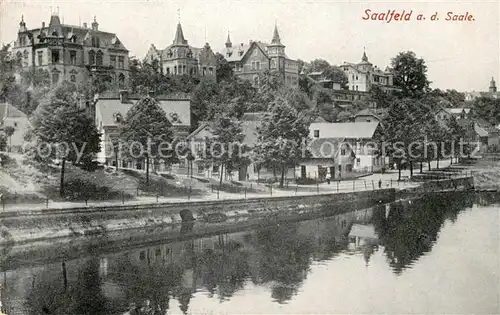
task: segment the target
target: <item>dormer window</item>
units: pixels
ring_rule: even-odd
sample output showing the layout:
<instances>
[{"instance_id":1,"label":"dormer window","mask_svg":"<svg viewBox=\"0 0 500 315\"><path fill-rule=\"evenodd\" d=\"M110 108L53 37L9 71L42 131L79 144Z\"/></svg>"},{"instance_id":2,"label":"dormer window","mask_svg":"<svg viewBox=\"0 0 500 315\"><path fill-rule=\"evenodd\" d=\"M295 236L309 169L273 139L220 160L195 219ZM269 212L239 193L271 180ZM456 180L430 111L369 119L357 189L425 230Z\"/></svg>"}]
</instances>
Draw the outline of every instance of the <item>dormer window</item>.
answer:
<instances>
[{"instance_id":1,"label":"dormer window","mask_svg":"<svg viewBox=\"0 0 500 315\"><path fill-rule=\"evenodd\" d=\"M243 55L243 51L240 50L239 52L239 56L242 56Z\"/></svg>"},{"instance_id":2,"label":"dormer window","mask_svg":"<svg viewBox=\"0 0 500 315\"><path fill-rule=\"evenodd\" d=\"M58 35L57 31L53 31L55 32L52 32L52 36L57 37L58 37Z\"/></svg>"},{"instance_id":3,"label":"dormer window","mask_svg":"<svg viewBox=\"0 0 500 315\"><path fill-rule=\"evenodd\" d=\"M121 113L115 113L113 116L115 122L117 123L121 123L123 121L123 117Z\"/></svg>"},{"instance_id":4,"label":"dormer window","mask_svg":"<svg viewBox=\"0 0 500 315\"><path fill-rule=\"evenodd\" d=\"M227 52L227 56L230 57L231 57L232 53L233 52Z\"/></svg>"}]
</instances>

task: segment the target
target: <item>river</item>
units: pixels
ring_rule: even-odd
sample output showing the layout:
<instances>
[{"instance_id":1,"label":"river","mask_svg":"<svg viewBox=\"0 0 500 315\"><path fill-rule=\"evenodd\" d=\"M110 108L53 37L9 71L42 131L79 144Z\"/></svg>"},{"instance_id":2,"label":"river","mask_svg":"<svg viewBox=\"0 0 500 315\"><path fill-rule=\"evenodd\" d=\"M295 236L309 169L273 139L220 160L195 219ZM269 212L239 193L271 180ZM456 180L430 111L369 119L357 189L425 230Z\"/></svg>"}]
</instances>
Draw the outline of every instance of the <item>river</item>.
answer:
<instances>
[{"instance_id":1,"label":"river","mask_svg":"<svg viewBox=\"0 0 500 315\"><path fill-rule=\"evenodd\" d=\"M91 246L82 249L78 257L56 258L46 257L46 262L10 261L1 265L2 301L6 314L123 314L132 309L128 314L291 314L416 313L491 314L499 312L499 225L500 199L497 195L479 194L444 194L344 213L336 216L306 221L275 224L231 233L135 248L122 247L112 252L102 252Z\"/></svg>"}]
</instances>

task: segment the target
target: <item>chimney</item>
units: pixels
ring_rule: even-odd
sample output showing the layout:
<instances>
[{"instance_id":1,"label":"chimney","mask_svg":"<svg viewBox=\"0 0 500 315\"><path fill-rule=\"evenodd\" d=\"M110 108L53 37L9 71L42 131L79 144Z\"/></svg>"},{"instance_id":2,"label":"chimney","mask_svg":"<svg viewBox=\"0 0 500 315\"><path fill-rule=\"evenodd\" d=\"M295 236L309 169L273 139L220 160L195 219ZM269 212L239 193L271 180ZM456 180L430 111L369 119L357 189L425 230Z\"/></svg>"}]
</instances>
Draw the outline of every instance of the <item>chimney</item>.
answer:
<instances>
[{"instance_id":1,"label":"chimney","mask_svg":"<svg viewBox=\"0 0 500 315\"><path fill-rule=\"evenodd\" d=\"M83 22L83 28L87 28L87 23L85 22Z\"/></svg>"},{"instance_id":2,"label":"chimney","mask_svg":"<svg viewBox=\"0 0 500 315\"><path fill-rule=\"evenodd\" d=\"M126 90L120 90L119 92L120 98L120 102L123 103L121 104L128 103L128 91Z\"/></svg>"},{"instance_id":3,"label":"chimney","mask_svg":"<svg viewBox=\"0 0 500 315\"><path fill-rule=\"evenodd\" d=\"M251 45L253 42L254 41L250 39L249 41L249 45Z\"/></svg>"},{"instance_id":4,"label":"chimney","mask_svg":"<svg viewBox=\"0 0 500 315\"><path fill-rule=\"evenodd\" d=\"M45 28L45 22L42 22L42 29Z\"/></svg>"}]
</instances>

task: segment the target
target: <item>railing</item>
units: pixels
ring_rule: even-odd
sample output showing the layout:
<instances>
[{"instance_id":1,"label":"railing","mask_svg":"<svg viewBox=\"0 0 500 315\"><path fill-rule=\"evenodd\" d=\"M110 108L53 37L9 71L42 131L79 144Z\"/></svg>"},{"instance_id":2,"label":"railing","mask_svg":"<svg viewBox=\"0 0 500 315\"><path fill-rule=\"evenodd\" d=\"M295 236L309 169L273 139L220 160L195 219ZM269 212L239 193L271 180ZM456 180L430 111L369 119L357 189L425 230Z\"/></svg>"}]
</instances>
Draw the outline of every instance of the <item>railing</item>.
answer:
<instances>
[{"instance_id":1,"label":"railing","mask_svg":"<svg viewBox=\"0 0 500 315\"><path fill-rule=\"evenodd\" d=\"M405 177L400 180L394 179L373 179L333 180L329 183L325 182L306 185L297 183L291 179L284 181L283 187L279 187L279 183L241 182L237 185L227 183L215 184L211 181L203 182L194 178L191 183L180 187L176 187L178 196L171 196L172 189L161 186L156 189L142 189L138 187L113 192L110 199L95 200L89 197L76 201L53 200L46 198L26 203L17 192L12 196L1 196L0 201L2 211L28 210L35 209L89 207L161 203L220 200L229 200L272 197L290 197L304 195L340 193L374 190L392 188L402 189L416 187L423 184ZM431 180L458 179L473 176L473 171L460 171L440 174L432 174L434 177L426 178Z\"/></svg>"}]
</instances>

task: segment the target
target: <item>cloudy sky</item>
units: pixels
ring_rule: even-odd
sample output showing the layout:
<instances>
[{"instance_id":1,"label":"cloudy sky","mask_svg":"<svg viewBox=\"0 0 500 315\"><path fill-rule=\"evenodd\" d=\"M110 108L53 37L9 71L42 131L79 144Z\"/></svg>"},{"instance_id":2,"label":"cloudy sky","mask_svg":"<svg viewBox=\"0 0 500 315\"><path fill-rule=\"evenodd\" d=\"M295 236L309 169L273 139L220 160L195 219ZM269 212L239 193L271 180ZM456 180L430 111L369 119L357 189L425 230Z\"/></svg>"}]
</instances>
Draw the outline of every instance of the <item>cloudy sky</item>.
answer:
<instances>
[{"instance_id":1,"label":"cloudy sky","mask_svg":"<svg viewBox=\"0 0 500 315\"><path fill-rule=\"evenodd\" d=\"M275 22L277 22L282 40L290 57L308 61L315 58L323 58L334 64L339 64L345 61L356 62L360 60L364 46L371 62L384 68L398 52L410 50L426 60L429 69L428 74L434 88L454 88L461 91L486 90L493 75L500 84L499 69L500 50L499 46L500 12L498 1L447 1L439 2L409 1L344 1L260 0L256 1L230 0L191 0L179 1L157 0L114 0L108 1L86 0L59 1L55 0L1 0L0 5L0 41L6 43L11 42L15 39L21 15L24 15L28 28L40 27L43 20L48 23L52 8L59 7L59 14L66 24L77 25L84 22L90 23L95 14L102 30L115 32L130 51L130 55L143 58L149 46L153 43L159 48L163 48L172 42L177 22L180 17L186 39L194 46L202 46L207 40L215 51L221 51L229 30L233 44L255 40L270 41ZM387 22L363 20L366 8L376 12L411 10L413 20L409 22ZM459 14L471 13L475 21L467 22L444 21L449 11ZM424 21L415 21L416 17L420 12L428 18ZM440 21L430 21L430 16L437 11Z\"/></svg>"}]
</instances>

